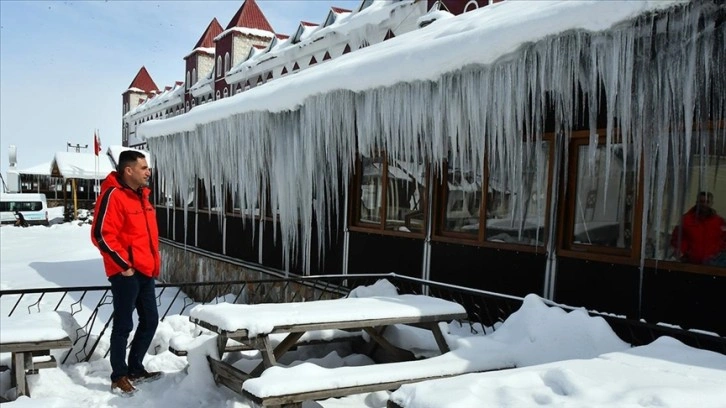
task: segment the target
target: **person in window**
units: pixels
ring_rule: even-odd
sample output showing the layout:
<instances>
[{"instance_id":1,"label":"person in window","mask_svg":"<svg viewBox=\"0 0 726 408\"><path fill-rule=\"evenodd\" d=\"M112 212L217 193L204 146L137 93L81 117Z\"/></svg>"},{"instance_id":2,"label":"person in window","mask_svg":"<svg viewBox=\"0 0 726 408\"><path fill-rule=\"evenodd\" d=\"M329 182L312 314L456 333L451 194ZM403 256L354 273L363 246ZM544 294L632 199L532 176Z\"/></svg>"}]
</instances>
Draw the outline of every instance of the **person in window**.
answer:
<instances>
[{"instance_id":1,"label":"person in window","mask_svg":"<svg viewBox=\"0 0 726 408\"><path fill-rule=\"evenodd\" d=\"M671 239L671 244L676 250L676 255L684 262L722 266L726 267L726 221L716 213L712 207L713 203L713 194L709 192L700 192L697 197L696 204L682 216L681 224L674 229Z\"/></svg>"}]
</instances>

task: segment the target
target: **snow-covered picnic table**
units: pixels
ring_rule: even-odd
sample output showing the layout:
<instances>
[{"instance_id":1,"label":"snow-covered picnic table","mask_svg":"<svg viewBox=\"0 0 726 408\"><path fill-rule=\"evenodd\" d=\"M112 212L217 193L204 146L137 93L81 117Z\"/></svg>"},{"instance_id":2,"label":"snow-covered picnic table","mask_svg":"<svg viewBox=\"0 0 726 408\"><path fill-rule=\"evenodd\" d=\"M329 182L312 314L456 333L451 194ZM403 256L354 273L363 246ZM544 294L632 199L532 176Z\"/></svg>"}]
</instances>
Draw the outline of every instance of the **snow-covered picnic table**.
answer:
<instances>
[{"instance_id":1,"label":"snow-covered picnic table","mask_svg":"<svg viewBox=\"0 0 726 408\"><path fill-rule=\"evenodd\" d=\"M11 353L12 385L17 387L17 396L29 395L26 380L26 370L30 373L36 373L38 369L48 367L56 367L56 361L50 354L50 350L57 349L70 348L73 344L64 328L61 316L55 312L43 312L39 313L13 315L8 317L0 317L0 353Z\"/></svg>"},{"instance_id":2,"label":"snow-covered picnic table","mask_svg":"<svg viewBox=\"0 0 726 408\"><path fill-rule=\"evenodd\" d=\"M220 360L224 354L228 338L243 343L261 352L262 360L251 372L245 373L226 363L212 358L208 358L211 370L216 380L233 390L241 393L242 383L248 379L258 377L268 368L275 366L279 358L293 346L306 332L324 330L364 330L375 343L388 350L397 349L383 337L385 327L398 324L412 325L430 330L441 353L448 353L449 349L438 323L467 318L466 310L460 305L447 300L421 295L401 295L397 296L381 296L289 303L248 305L230 304L200 305L190 311L190 321L218 334L217 344ZM270 334L286 333L286 337L273 348Z\"/></svg>"}]
</instances>

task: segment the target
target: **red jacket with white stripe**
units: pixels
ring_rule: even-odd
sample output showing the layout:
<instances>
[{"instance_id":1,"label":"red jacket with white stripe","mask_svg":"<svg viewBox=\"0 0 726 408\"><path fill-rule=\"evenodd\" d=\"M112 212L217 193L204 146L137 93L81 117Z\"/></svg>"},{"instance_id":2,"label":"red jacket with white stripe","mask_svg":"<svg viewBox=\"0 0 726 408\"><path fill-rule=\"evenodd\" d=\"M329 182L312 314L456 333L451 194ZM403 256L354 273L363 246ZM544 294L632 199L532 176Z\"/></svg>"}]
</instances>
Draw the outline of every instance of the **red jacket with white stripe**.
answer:
<instances>
[{"instance_id":1,"label":"red jacket with white stripe","mask_svg":"<svg viewBox=\"0 0 726 408\"><path fill-rule=\"evenodd\" d=\"M134 191L123 183L116 172L111 172L101 185L101 193L96 202L91 232L92 242L100 251L103 258L106 275L109 277L133 267L138 272L151 277L158 277L160 270L160 258L158 244L158 230L155 211L149 200L150 189L146 186Z\"/></svg>"}]
</instances>

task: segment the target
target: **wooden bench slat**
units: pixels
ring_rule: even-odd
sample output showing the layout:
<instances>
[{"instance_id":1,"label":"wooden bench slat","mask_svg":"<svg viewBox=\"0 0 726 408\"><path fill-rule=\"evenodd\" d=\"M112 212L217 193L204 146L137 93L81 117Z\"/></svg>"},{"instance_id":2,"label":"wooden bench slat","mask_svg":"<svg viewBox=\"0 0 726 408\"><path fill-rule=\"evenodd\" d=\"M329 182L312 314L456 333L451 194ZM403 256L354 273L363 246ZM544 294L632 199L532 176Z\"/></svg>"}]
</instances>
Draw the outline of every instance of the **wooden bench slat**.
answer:
<instances>
[{"instance_id":1,"label":"wooden bench slat","mask_svg":"<svg viewBox=\"0 0 726 408\"><path fill-rule=\"evenodd\" d=\"M242 385L244 381L250 378L250 376L237 369L231 365L223 361L213 359L209 355L207 357L215 382L220 383L235 392L241 394L242 390Z\"/></svg>"},{"instance_id":2,"label":"wooden bench slat","mask_svg":"<svg viewBox=\"0 0 726 408\"><path fill-rule=\"evenodd\" d=\"M50 356L50 357L51 358L40 361L33 361L33 369L38 370L38 369L51 368L56 368L57 366L57 362L54 356Z\"/></svg>"},{"instance_id":3,"label":"wooden bench slat","mask_svg":"<svg viewBox=\"0 0 726 408\"><path fill-rule=\"evenodd\" d=\"M58 340L54 340L30 342L0 343L0 352L3 353L29 352L63 348L69 348L73 345L69 337L66 338Z\"/></svg>"},{"instance_id":4,"label":"wooden bench slat","mask_svg":"<svg viewBox=\"0 0 726 408\"><path fill-rule=\"evenodd\" d=\"M436 376L421 377L395 381L363 384L355 386L311 391L292 394L280 395L273 395L266 397L259 397L243 389L243 395L249 399L262 406L278 405L299 403L304 401L343 397L357 394L398 389L402 385L415 383L425 381L452 377L477 372L498 371L515 367L506 367L489 370L474 371L463 373L451 374Z\"/></svg>"}]
</instances>

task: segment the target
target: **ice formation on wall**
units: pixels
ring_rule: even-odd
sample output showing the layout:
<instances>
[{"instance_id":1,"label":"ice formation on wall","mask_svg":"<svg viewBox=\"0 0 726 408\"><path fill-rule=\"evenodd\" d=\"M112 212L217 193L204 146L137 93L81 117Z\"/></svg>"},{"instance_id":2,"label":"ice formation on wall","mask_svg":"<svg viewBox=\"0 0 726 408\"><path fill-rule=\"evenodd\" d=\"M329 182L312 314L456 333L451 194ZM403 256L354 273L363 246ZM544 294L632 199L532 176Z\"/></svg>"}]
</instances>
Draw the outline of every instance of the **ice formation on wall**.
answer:
<instances>
[{"instance_id":1,"label":"ice formation on wall","mask_svg":"<svg viewBox=\"0 0 726 408\"><path fill-rule=\"evenodd\" d=\"M467 64L434 80L419 80L359 91L339 90L309 96L299 108L280 112L249 111L198 125L192 130L148 137L148 145L157 162L162 188L186 196L188 186L198 177L215 190L216 197L223 197L226 187L238 197L240 208L265 208L260 202L269 187L270 206L278 213L286 269L291 265L291 255L302 249L304 267L309 268L313 220L317 219L317 232L321 248L344 208L341 198L347 190L357 151L366 155L383 149L391 160L410 161L421 156L438 169L451 149L464 166L483 166L484 152L488 152L490 166L511 178L506 183L522 194L523 164L529 160L544 161L539 149L525 149L526 141L540 141L545 129L544 116L553 114L556 132L567 140L576 124L573 119L588 116L591 130L591 158L597 146L596 123L599 108L607 111L606 145L613 145L617 128L642 181L647 211L661 212L665 198L660 195L668 182L665 169L669 164L680 170L688 167L688 153L694 144L708 150L709 138L725 140L723 127L710 133L692 131L694 122L725 121L726 96L725 17L723 2L690 2L646 13L600 32L573 30L527 43L487 65ZM515 217L524 213L524 205L514 207ZM605 106L601 106L601 89L605 89Z\"/></svg>"}]
</instances>

